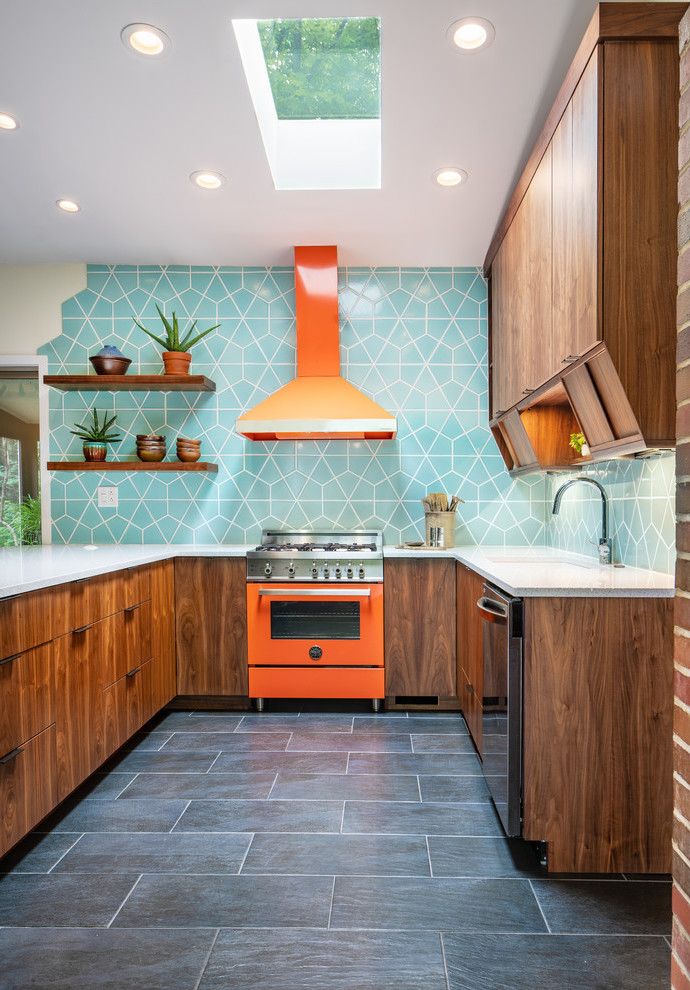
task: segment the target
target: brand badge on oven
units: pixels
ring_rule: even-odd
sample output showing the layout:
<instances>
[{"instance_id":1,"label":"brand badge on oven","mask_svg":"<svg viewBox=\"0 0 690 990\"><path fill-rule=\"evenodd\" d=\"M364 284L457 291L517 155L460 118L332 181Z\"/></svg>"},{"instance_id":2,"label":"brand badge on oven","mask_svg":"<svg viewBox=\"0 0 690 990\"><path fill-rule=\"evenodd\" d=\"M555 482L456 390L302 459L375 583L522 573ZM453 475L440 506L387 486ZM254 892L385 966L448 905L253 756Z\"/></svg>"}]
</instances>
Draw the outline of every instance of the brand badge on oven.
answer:
<instances>
[{"instance_id":1,"label":"brand badge on oven","mask_svg":"<svg viewBox=\"0 0 690 990\"><path fill-rule=\"evenodd\" d=\"M323 651L321 647L317 645L313 645L309 650L309 655L312 660L319 660L323 655Z\"/></svg>"}]
</instances>

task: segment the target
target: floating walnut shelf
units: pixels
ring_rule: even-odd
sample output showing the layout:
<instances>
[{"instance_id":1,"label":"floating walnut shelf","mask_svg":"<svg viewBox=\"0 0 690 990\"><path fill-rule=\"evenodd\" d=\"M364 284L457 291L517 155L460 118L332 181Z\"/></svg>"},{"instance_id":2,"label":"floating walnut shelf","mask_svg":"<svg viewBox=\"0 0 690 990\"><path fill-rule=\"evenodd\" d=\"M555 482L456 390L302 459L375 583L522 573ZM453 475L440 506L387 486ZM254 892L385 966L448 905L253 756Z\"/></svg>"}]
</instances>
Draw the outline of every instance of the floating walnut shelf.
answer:
<instances>
[{"instance_id":1,"label":"floating walnut shelf","mask_svg":"<svg viewBox=\"0 0 690 990\"><path fill-rule=\"evenodd\" d=\"M49 471L94 471L107 472L152 471L175 472L197 472L218 473L218 464L199 461L191 463L179 462L151 462L103 461L99 462L73 461L49 461L47 466Z\"/></svg>"},{"instance_id":2,"label":"floating walnut shelf","mask_svg":"<svg viewBox=\"0 0 690 990\"><path fill-rule=\"evenodd\" d=\"M45 375L43 379L45 384L64 391L157 391L216 392L215 382L203 375L103 375L87 374L85 375Z\"/></svg>"}]
</instances>

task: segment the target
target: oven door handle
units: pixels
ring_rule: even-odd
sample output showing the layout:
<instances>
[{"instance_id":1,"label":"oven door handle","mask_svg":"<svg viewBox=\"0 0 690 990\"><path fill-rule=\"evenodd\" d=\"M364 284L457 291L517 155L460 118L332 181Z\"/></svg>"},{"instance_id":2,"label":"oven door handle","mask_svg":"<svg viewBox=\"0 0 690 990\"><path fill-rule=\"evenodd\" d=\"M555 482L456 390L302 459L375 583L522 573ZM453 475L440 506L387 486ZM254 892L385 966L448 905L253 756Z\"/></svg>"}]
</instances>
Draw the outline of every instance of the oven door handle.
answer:
<instances>
[{"instance_id":1,"label":"oven door handle","mask_svg":"<svg viewBox=\"0 0 690 990\"><path fill-rule=\"evenodd\" d=\"M476 603L477 608L480 610L484 618L491 622L502 624L507 620L509 612L508 607L488 597L481 597Z\"/></svg>"},{"instance_id":2,"label":"oven door handle","mask_svg":"<svg viewBox=\"0 0 690 990\"><path fill-rule=\"evenodd\" d=\"M272 588L260 588L258 592L259 596L269 596L284 597L288 596L303 597L371 597L371 590L368 588L349 589L345 587L328 589L310 588L301 589L295 588L286 589Z\"/></svg>"}]
</instances>

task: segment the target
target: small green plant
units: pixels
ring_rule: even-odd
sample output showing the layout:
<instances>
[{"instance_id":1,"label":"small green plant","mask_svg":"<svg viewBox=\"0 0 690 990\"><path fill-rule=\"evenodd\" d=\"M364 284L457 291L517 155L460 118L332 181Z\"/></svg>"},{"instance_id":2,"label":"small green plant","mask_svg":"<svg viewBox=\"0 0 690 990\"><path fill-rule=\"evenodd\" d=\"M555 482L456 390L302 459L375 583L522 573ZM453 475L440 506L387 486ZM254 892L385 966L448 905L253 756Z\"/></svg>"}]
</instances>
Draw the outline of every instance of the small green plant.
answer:
<instances>
[{"instance_id":1,"label":"small green plant","mask_svg":"<svg viewBox=\"0 0 690 990\"><path fill-rule=\"evenodd\" d=\"M570 435L569 441L569 445L578 455L582 455L583 448L588 444L585 435L581 432L575 432Z\"/></svg>"},{"instance_id":2,"label":"small green plant","mask_svg":"<svg viewBox=\"0 0 690 990\"><path fill-rule=\"evenodd\" d=\"M103 415L102 423L99 419L99 414L97 409L93 410L93 422L82 425L80 424L73 424L77 428L69 432L79 437L86 443L99 443L103 444L121 441L122 437L118 434L110 431L116 421L116 414L108 419L106 411Z\"/></svg>"},{"instance_id":3,"label":"small green plant","mask_svg":"<svg viewBox=\"0 0 690 990\"><path fill-rule=\"evenodd\" d=\"M187 352L205 337L221 325L216 324L196 334L194 333L198 320L194 321L184 335L180 335L178 319L174 311L172 313L172 320L168 319L157 304L155 305L166 332L165 338L155 334L142 325L138 320L134 319L135 324L165 350L171 352Z\"/></svg>"}]
</instances>

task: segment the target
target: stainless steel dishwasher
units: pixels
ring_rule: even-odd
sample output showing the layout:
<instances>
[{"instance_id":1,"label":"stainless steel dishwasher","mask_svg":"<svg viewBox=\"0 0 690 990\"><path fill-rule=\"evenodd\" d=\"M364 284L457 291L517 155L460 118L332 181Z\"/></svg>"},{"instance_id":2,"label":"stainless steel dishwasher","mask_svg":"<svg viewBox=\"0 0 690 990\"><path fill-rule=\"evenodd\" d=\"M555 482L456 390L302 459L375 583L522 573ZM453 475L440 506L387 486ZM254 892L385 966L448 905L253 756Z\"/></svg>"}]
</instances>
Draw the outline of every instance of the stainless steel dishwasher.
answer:
<instances>
[{"instance_id":1,"label":"stainless steel dishwasher","mask_svg":"<svg viewBox=\"0 0 690 990\"><path fill-rule=\"evenodd\" d=\"M482 632L484 687L482 701L482 767L486 782L507 836L521 835L522 803L522 670L523 666L522 629L523 612L521 599L511 597L489 584L485 584L482 596L476 603L482 617Z\"/></svg>"}]
</instances>

